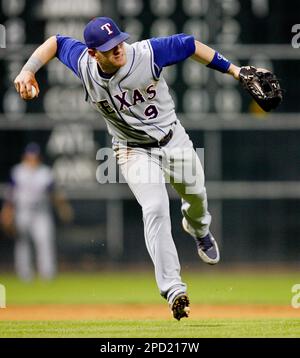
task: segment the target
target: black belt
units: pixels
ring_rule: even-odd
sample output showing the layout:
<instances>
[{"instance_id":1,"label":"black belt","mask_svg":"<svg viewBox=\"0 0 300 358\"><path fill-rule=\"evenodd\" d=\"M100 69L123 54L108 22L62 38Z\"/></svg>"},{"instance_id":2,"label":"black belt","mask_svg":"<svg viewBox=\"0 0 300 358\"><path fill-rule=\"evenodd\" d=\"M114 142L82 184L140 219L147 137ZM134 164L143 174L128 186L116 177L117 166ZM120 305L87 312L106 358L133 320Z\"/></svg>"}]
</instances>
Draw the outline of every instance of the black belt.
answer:
<instances>
[{"instance_id":1,"label":"black belt","mask_svg":"<svg viewBox=\"0 0 300 358\"><path fill-rule=\"evenodd\" d=\"M125 144L129 147L133 147L148 148L159 148L164 146L167 145L172 138L173 136L173 130L170 130L168 134L159 141L148 143L140 143L128 142Z\"/></svg>"}]
</instances>

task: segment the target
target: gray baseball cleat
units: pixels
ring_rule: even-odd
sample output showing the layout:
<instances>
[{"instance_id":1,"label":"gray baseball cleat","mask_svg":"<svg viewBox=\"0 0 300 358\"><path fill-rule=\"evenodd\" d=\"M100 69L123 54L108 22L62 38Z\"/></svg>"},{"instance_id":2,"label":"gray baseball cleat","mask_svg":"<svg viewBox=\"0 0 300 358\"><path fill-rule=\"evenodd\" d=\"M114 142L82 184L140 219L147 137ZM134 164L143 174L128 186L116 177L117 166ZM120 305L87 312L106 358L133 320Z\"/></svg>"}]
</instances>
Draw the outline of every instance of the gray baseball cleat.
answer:
<instances>
[{"instance_id":1,"label":"gray baseball cleat","mask_svg":"<svg viewBox=\"0 0 300 358\"><path fill-rule=\"evenodd\" d=\"M199 257L206 263L212 265L216 264L219 262L220 258L219 249L217 243L210 232L204 237L203 238L195 237L194 239L196 243Z\"/></svg>"},{"instance_id":2,"label":"gray baseball cleat","mask_svg":"<svg viewBox=\"0 0 300 358\"><path fill-rule=\"evenodd\" d=\"M170 304L171 308L174 318L178 320L178 322L181 318L188 317L190 312L189 303L190 303L189 300L188 296L185 294L181 294L176 297L171 305Z\"/></svg>"}]
</instances>

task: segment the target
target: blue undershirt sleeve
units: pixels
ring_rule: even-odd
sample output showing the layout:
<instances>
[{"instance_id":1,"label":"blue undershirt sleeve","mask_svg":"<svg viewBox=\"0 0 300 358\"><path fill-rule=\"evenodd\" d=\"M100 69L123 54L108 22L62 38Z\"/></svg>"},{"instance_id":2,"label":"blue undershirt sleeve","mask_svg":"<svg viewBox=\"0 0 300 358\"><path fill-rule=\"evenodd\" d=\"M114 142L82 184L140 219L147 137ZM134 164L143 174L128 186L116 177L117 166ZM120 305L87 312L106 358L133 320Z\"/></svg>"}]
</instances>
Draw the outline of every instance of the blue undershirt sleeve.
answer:
<instances>
[{"instance_id":1,"label":"blue undershirt sleeve","mask_svg":"<svg viewBox=\"0 0 300 358\"><path fill-rule=\"evenodd\" d=\"M164 67L172 65L182 61L193 55L195 52L195 40L193 36L187 35L182 33L166 37L152 38L150 39L150 43L153 50L154 60L155 67L157 68L157 76Z\"/></svg>"},{"instance_id":2,"label":"blue undershirt sleeve","mask_svg":"<svg viewBox=\"0 0 300 358\"><path fill-rule=\"evenodd\" d=\"M79 41L69 37L58 35L56 35L57 41L57 50L56 57L64 64L69 68L79 77L78 70L78 60L83 51L86 49L86 45Z\"/></svg>"}]
</instances>

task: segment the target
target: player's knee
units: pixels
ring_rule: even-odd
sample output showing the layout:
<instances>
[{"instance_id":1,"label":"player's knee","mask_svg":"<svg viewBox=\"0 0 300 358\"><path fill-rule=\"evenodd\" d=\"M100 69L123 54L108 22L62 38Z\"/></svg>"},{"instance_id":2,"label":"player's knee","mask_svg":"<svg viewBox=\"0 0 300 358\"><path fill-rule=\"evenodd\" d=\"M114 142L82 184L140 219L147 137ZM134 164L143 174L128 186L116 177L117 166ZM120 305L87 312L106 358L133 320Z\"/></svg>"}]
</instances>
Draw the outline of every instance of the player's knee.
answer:
<instances>
[{"instance_id":1,"label":"player's knee","mask_svg":"<svg viewBox=\"0 0 300 358\"><path fill-rule=\"evenodd\" d=\"M183 197L184 201L188 202L191 205L197 205L197 203L202 202L207 200L207 195L205 187L203 187L202 190L200 190L194 193L185 194Z\"/></svg>"},{"instance_id":2,"label":"player's knee","mask_svg":"<svg viewBox=\"0 0 300 358\"><path fill-rule=\"evenodd\" d=\"M143 214L144 216L159 217L164 217L169 216L169 205L161 199L162 200L156 200L143 206Z\"/></svg>"}]
</instances>

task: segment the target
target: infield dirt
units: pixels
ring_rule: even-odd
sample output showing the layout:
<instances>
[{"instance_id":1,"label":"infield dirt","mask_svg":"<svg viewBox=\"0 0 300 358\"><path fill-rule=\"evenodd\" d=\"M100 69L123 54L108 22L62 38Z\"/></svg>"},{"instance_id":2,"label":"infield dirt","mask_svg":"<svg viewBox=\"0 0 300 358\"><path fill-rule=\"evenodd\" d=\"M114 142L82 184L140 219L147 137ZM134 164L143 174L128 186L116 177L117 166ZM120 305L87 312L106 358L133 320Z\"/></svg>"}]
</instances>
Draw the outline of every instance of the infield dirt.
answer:
<instances>
[{"instance_id":1,"label":"infield dirt","mask_svg":"<svg viewBox=\"0 0 300 358\"><path fill-rule=\"evenodd\" d=\"M116 304L112 305L106 304L70 305L44 304L42 305L13 305L0 310L0 320L102 320L113 319L122 320L157 319L159 320L172 318L167 305L159 304ZM300 311L289 306L277 305L204 305L196 304L191 306L191 312L190 317L193 319L204 319L213 318L217 319L228 318L254 319L265 318L300 318Z\"/></svg>"}]
</instances>

